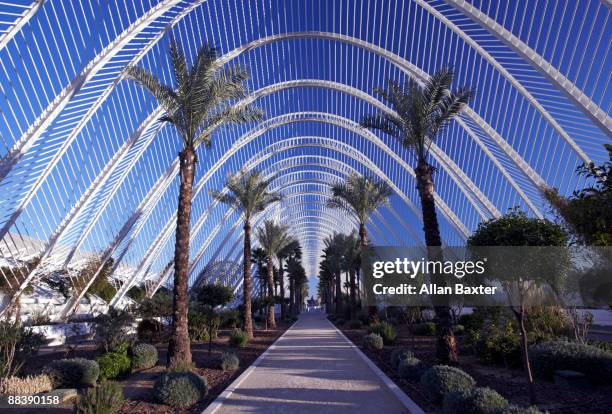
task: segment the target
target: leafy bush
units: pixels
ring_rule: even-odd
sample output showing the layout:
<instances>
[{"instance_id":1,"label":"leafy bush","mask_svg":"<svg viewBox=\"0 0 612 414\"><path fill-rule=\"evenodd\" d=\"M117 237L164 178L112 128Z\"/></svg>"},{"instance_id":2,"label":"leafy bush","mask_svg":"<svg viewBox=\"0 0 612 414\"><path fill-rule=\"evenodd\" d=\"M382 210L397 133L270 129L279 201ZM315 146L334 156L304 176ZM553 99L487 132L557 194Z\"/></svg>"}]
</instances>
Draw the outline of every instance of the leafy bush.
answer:
<instances>
[{"instance_id":1,"label":"leafy bush","mask_svg":"<svg viewBox=\"0 0 612 414\"><path fill-rule=\"evenodd\" d=\"M335 324L338 326L343 326L345 324L345 320L341 318L339 318L335 320Z\"/></svg>"},{"instance_id":2,"label":"leafy bush","mask_svg":"<svg viewBox=\"0 0 612 414\"><path fill-rule=\"evenodd\" d=\"M203 312L194 309L190 309L188 317L188 328L190 341L207 341L210 339L209 334L209 323L208 316ZM218 334L218 328L220 321L216 316L213 328L212 339L216 338Z\"/></svg>"},{"instance_id":3,"label":"leafy bush","mask_svg":"<svg viewBox=\"0 0 612 414\"><path fill-rule=\"evenodd\" d=\"M186 408L191 406L205 397L208 391L208 385L205 378L192 372L176 372L172 373L166 373L161 376L155 384L154 389L155 396L159 402L170 406L174 408Z\"/></svg>"},{"instance_id":4,"label":"leafy bush","mask_svg":"<svg viewBox=\"0 0 612 414\"><path fill-rule=\"evenodd\" d=\"M465 333L465 327L462 325L458 324L453 326L453 333L456 335L461 335Z\"/></svg>"},{"instance_id":5,"label":"leafy bush","mask_svg":"<svg viewBox=\"0 0 612 414\"><path fill-rule=\"evenodd\" d=\"M113 414L118 412L121 408L124 401L124 397L122 389L119 384L111 382L105 382L95 388L87 390L85 394L78 397L75 404L75 410L76 414Z\"/></svg>"},{"instance_id":6,"label":"leafy bush","mask_svg":"<svg viewBox=\"0 0 612 414\"><path fill-rule=\"evenodd\" d=\"M383 347L383 343L384 343L383 339L379 334L375 333L371 333L369 334L364 336L363 339L363 347L367 349L376 350L381 350Z\"/></svg>"},{"instance_id":7,"label":"leafy bush","mask_svg":"<svg viewBox=\"0 0 612 414\"><path fill-rule=\"evenodd\" d=\"M510 404L504 409L497 412L496 414L546 414L547 412L545 413L539 410L536 406L532 406L525 408L518 406L519 405Z\"/></svg>"},{"instance_id":8,"label":"leafy bush","mask_svg":"<svg viewBox=\"0 0 612 414\"><path fill-rule=\"evenodd\" d=\"M142 287L135 285L136 286L132 286L127 292L126 294L129 298L133 299L135 302L139 302L146 297L146 290Z\"/></svg>"},{"instance_id":9,"label":"leafy bush","mask_svg":"<svg viewBox=\"0 0 612 414\"><path fill-rule=\"evenodd\" d=\"M229 328L233 329L240 325L240 315L237 309L225 309L218 312L220 320L220 328L228 329Z\"/></svg>"},{"instance_id":10,"label":"leafy bush","mask_svg":"<svg viewBox=\"0 0 612 414\"><path fill-rule=\"evenodd\" d=\"M553 340L562 337L568 336L571 330L571 321L567 312L564 308L557 306L538 306L527 309L526 318L526 329L528 333L528 339L530 343L536 343Z\"/></svg>"},{"instance_id":11,"label":"leafy bush","mask_svg":"<svg viewBox=\"0 0 612 414\"><path fill-rule=\"evenodd\" d=\"M163 341L165 329L163 323L160 322L154 319L144 319L137 325L137 336L139 341L146 343L158 343Z\"/></svg>"},{"instance_id":12,"label":"leafy bush","mask_svg":"<svg viewBox=\"0 0 612 414\"><path fill-rule=\"evenodd\" d=\"M458 323L464 326L466 330L479 331L483 326L485 321L485 317L483 313L476 310L473 313L460 315L458 319Z\"/></svg>"},{"instance_id":13,"label":"leafy bush","mask_svg":"<svg viewBox=\"0 0 612 414\"><path fill-rule=\"evenodd\" d=\"M436 334L436 326L434 322L425 322L423 323L415 324L413 328L413 330L414 334L419 335L423 335L432 336Z\"/></svg>"},{"instance_id":14,"label":"leafy bush","mask_svg":"<svg viewBox=\"0 0 612 414\"><path fill-rule=\"evenodd\" d=\"M349 320L346 325L348 328L349 329L361 329L363 325L362 321L358 319L351 319L353 320Z\"/></svg>"},{"instance_id":15,"label":"leafy bush","mask_svg":"<svg viewBox=\"0 0 612 414\"><path fill-rule=\"evenodd\" d=\"M458 391L467 391L475 386L475 380L467 373L457 368L445 365L435 365L423 374L420 381L430 395L437 400L441 400L446 393Z\"/></svg>"},{"instance_id":16,"label":"leafy bush","mask_svg":"<svg viewBox=\"0 0 612 414\"><path fill-rule=\"evenodd\" d=\"M133 316L127 311L110 308L107 314L101 314L96 319L95 335L101 349L107 352L115 352L125 348L129 341L128 332L133 322Z\"/></svg>"},{"instance_id":17,"label":"leafy bush","mask_svg":"<svg viewBox=\"0 0 612 414\"><path fill-rule=\"evenodd\" d=\"M381 323L374 324L369 326L368 331L370 333L375 333L381 336L385 345L392 345L395 341L397 337L397 333L394 327L390 323L386 322L379 322Z\"/></svg>"},{"instance_id":18,"label":"leafy bush","mask_svg":"<svg viewBox=\"0 0 612 414\"><path fill-rule=\"evenodd\" d=\"M0 322L0 378L10 377L17 374L27 359L37 354L40 347L43 343L44 339L43 335L33 332L31 328L28 328L21 325L18 320L13 318L10 311Z\"/></svg>"},{"instance_id":19,"label":"leafy bush","mask_svg":"<svg viewBox=\"0 0 612 414\"><path fill-rule=\"evenodd\" d=\"M173 307L173 299L172 294L167 288L160 288L152 297L143 299L138 305L137 312L139 316L145 318L164 317L168 317L172 315Z\"/></svg>"},{"instance_id":20,"label":"leafy bush","mask_svg":"<svg viewBox=\"0 0 612 414\"><path fill-rule=\"evenodd\" d=\"M443 402L443 413L448 414L454 414L458 413L467 414L496 414L508 407L509 403L505 398L495 391L489 388L476 387L470 390L464 390L451 392L444 395Z\"/></svg>"},{"instance_id":21,"label":"leafy bush","mask_svg":"<svg viewBox=\"0 0 612 414\"><path fill-rule=\"evenodd\" d=\"M158 352L156 348L150 344L142 343L134 346L131 350L131 367L132 371L134 371L151 368L151 367L155 366L158 360Z\"/></svg>"},{"instance_id":22,"label":"leafy bush","mask_svg":"<svg viewBox=\"0 0 612 414\"><path fill-rule=\"evenodd\" d=\"M177 361L172 363L173 364L167 367L167 372L176 373L192 372L195 368L195 364L192 362L181 361Z\"/></svg>"},{"instance_id":23,"label":"leafy bush","mask_svg":"<svg viewBox=\"0 0 612 414\"><path fill-rule=\"evenodd\" d=\"M102 380L119 378L129 374L131 366L131 361L126 352L108 352L96 358L96 362L98 363L100 371L100 379Z\"/></svg>"},{"instance_id":24,"label":"leafy bush","mask_svg":"<svg viewBox=\"0 0 612 414\"><path fill-rule=\"evenodd\" d=\"M395 348L391 353L390 358L390 362L393 368L397 368L400 362L405 359L414 357L414 353L411 351L405 348Z\"/></svg>"},{"instance_id":25,"label":"leafy bush","mask_svg":"<svg viewBox=\"0 0 612 414\"><path fill-rule=\"evenodd\" d=\"M572 342L560 341L542 342L530 348L530 359L532 363L534 371L537 375L551 379L555 370L575 370L583 373L593 381L601 383L612 383L612 353L601 349L594 346Z\"/></svg>"},{"instance_id":26,"label":"leafy bush","mask_svg":"<svg viewBox=\"0 0 612 414\"><path fill-rule=\"evenodd\" d=\"M409 357L401 360L400 361L397 368L398 372L398 375L402 378L414 380L418 380L428 368L426 364L420 360L413 357Z\"/></svg>"},{"instance_id":27,"label":"leafy bush","mask_svg":"<svg viewBox=\"0 0 612 414\"><path fill-rule=\"evenodd\" d=\"M52 361L45 369L45 372L49 374L53 381L54 385L71 387L94 386L100 374L99 364L95 361L82 358L73 358L71 359L64 359Z\"/></svg>"},{"instance_id":28,"label":"leafy bush","mask_svg":"<svg viewBox=\"0 0 612 414\"><path fill-rule=\"evenodd\" d=\"M80 272L81 279L88 281L95 277L95 279L88 289L86 294L93 294L99 297L108 303L113 299L117 291L114 285L110 283L109 278L112 273L112 269L114 265L113 259L111 258L104 262L103 262L101 257L93 257Z\"/></svg>"},{"instance_id":29,"label":"leafy bush","mask_svg":"<svg viewBox=\"0 0 612 414\"><path fill-rule=\"evenodd\" d=\"M248 343L249 340L247 332L237 329L236 329L231 332L229 339L229 345L233 347L245 347Z\"/></svg>"},{"instance_id":30,"label":"leafy bush","mask_svg":"<svg viewBox=\"0 0 612 414\"><path fill-rule=\"evenodd\" d=\"M219 363L219 367L224 371L230 371L235 370L239 367L240 361L238 357L235 353L227 352L221 355Z\"/></svg>"},{"instance_id":31,"label":"leafy bush","mask_svg":"<svg viewBox=\"0 0 612 414\"><path fill-rule=\"evenodd\" d=\"M466 346L471 346L475 354L483 361L489 363L503 364L505 366L519 366L521 362L520 336L516 329L516 324L511 320L508 319L504 321L500 320L497 324L492 324L484 328L480 331L469 331L468 336L464 342Z\"/></svg>"},{"instance_id":32,"label":"leafy bush","mask_svg":"<svg viewBox=\"0 0 612 414\"><path fill-rule=\"evenodd\" d=\"M30 395L38 393L47 392L53 390L53 382L50 376L46 374L41 374L33 376L27 376L23 378L13 376L0 379L0 394L7 395Z\"/></svg>"}]
</instances>

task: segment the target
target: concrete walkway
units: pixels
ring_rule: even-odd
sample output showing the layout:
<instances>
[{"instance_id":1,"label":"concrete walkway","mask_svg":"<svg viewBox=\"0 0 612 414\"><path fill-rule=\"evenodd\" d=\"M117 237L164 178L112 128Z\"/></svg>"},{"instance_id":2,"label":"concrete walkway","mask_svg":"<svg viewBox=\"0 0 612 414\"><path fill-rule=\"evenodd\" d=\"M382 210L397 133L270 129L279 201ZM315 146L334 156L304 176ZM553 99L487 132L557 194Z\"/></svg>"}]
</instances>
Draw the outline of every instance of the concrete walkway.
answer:
<instances>
[{"instance_id":1,"label":"concrete walkway","mask_svg":"<svg viewBox=\"0 0 612 414\"><path fill-rule=\"evenodd\" d=\"M390 414L411 412L362 358L347 339L342 336L325 317L322 311L301 314L298 322L280 338L259 361L258 366L246 371L204 412L222 414L249 413L289 413L293 414L332 413L381 413ZM420 412L417 407L412 412Z\"/></svg>"}]
</instances>

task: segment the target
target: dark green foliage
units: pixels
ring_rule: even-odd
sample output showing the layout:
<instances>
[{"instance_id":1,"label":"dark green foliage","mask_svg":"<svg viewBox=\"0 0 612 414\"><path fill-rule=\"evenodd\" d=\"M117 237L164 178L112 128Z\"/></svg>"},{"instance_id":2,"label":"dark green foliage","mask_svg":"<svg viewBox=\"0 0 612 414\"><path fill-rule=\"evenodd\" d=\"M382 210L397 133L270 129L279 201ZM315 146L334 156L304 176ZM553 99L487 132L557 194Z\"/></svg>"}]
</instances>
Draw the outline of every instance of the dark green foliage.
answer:
<instances>
[{"instance_id":1,"label":"dark green foliage","mask_svg":"<svg viewBox=\"0 0 612 414\"><path fill-rule=\"evenodd\" d=\"M176 409L181 408L187 408L193 405L205 397L208 391L208 385L205 378L192 372L174 372L162 374L155 384L154 389L155 398L160 402Z\"/></svg>"},{"instance_id":2,"label":"dark green foliage","mask_svg":"<svg viewBox=\"0 0 612 414\"><path fill-rule=\"evenodd\" d=\"M240 330L236 329L231 332L229 339L229 345L233 347L244 347L248 344L248 340L249 341L247 332Z\"/></svg>"},{"instance_id":3,"label":"dark green foliage","mask_svg":"<svg viewBox=\"0 0 612 414\"><path fill-rule=\"evenodd\" d=\"M482 360L488 363L502 364L507 367L512 366L519 366L521 361L520 344L520 336L517 330L516 323L510 319L506 319L490 325L478 332L471 331L466 340L466 345L471 345L476 355Z\"/></svg>"},{"instance_id":4,"label":"dark green foliage","mask_svg":"<svg viewBox=\"0 0 612 414\"><path fill-rule=\"evenodd\" d=\"M452 329L453 329L453 333L456 335L463 335L465 332L465 328L463 325L457 324L458 325L454 325Z\"/></svg>"},{"instance_id":5,"label":"dark green foliage","mask_svg":"<svg viewBox=\"0 0 612 414\"><path fill-rule=\"evenodd\" d=\"M138 324L137 331L137 336L139 341L147 343L155 343L162 342L164 338L165 329L164 324L154 319L144 319Z\"/></svg>"},{"instance_id":6,"label":"dark green foliage","mask_svg":"<svg viewBox=\"0 0 612 414\"><path fill-rule=\"evenodd\" d=\"M100 373L99 364L95 361L82 358L74 358L70 359L64 359L52 361L44 370L50 375L54 383L58 386L70 387L93 386L98 379Z\"/></svg>"},{"instance_id":7,"label":"dark green foliage","mask_svg":"<svg viewBox=\"0 0 612 414\"><path fill-rule=\"evenodd\" d=\"M371 333L369 334L364 336L363 338L363 342L362 343L364 348L372 350L379 350L383 349L384 342L382 337L379 334L375 333Z\"/></svg>"},{"instance_id":8,"label":"dark green foliage","mask_svg":"<svg viewBox=\"0 0 612 414\"><path fill-rule=\"evenodd\" d=\"M506 408L502 410L497 412L496 414L548 414L544 412L539 410L536 406L532 406L524 408L513 404L509 404Z\"/></svg>"},{"instance_id":9,"label":"dark green foliage","mask_svg":"<svg viewBox=\"0 0 612 414\"><path fill-rule=\"evenodd\" d=\"M464 390L447 393L443 399L443 414L496 414L506 409L509 405L508 401L498 393L490 388L477 387L470 390Z\"/></svg>"},{"instance_id":10,"label":"dark green foliage","mask_svg":"<svg viewBox=\"0 0 612 414\"><path fill-rule=\"evenodd\" d=\"M218 316L213 317L212 322L212 326L209 320L209 316L204 312L194 309L190 309L188 316L188 327L190 340L195 341L206 341L217 338L218 334L218 329L220 322L220 320ZM212 337L210 336L209 330L212 329Z\"/></svg>"},{"instance_id":11,"label":"dark green foliage","mask_svg":"<svg viewBox=\"0 0 612 414\"><path fill-rule=\"evenodd\" d=\"M435 365L423 374L420 381L427 391L430 396L436 400L440 401L448 392L463 391L467 391L475 386L475 380L467 373L457 368L445 365Z\"/></svg>"},{"instance_id":12,"label":"dark green foliage","mask_svg":"<svg viewBox=\"0 0 612 414\"><path fill-rule=\"evenodd\" d=\"M4 266L0 267L0 291L4 292L11 295L15 290L25 279L38 265L40 262L40 257L35 257L15 267L10 267ZM22 293L27 294L32 294L34 289L33 285L29 284ZM7 280L7 278L10 282L10 286Z\"/></svg>"},{"instance_id":13,"label":"dark green foliage","mask_svg":"<svg viewBox=\"0 0 612 414\"><path fill-rule=\"evenodd\" d=\"M78 397L75 404L75 414L113 414L118 412L122 407L124 400L123 392L121 387L119 384L112 382L104 382L97 387L87 390L85 394Z\"/></svg>"},{"instance_id":14,"label":"dark green foliage","mask_svg":"<svg viewBox=\"0 0 612 414\"><path fill-rule=\"evenodd\" d=\"M158 358L158 352L156 348L150 344L142 343L138 344L131 348L131 367L132 371L134 371L151 368L157 364Z\"/></svg>"},{"instance_id":15,"label":"dark green foliage","mask_svg":"<svg viewBox=\"0 0 612 414\"><path fill-rule=\"evenodd\" d=\"M473 313L460 315L458 319L459 324L463 325L466 330L472 330L476 331L481 329L483 327L485 319L484 313L479 311L478 309L474 309Z\"/></svg>"},{"instance_id":16,"label":"dark green foliage","mask_svg":"<svg viewBox=\"0 0 612 414\"><path fill-rule=\"evenodd\" d=\"M220 319L220 328L225 329L233 329L240 325L240 315L238 309L224 309L218 312Z\"/></svg>"},{"instance_id":17,"label":"dark green foliage","mask_svg":"<svg viewBox=\"0 0 612 414\"><path fill-rule=\"evenodd\" d=\"M107 352L114 352L120 350L121 348L126 349L125 345L129 342L128 332L134 321L133 316L127 311L110 307L108 313L99 315L96 319L95 335L100 348Z\"/></svg>"},{"instance_id":18,"label":"dark green foliage","mask_svg":"<svg viewBox=\"0 0 612 414\"><path fill-rule=\"evenodd\" d=\"M566 310L558 306L535 306L527 309L526 314L526 327L528 334L529 343L538 343L544 341L548 341L569 336L571 331L571 321Z\"/></svg>"},{"instance_id":19,"label":"dark green foliage","mask_svg":"<svg viewBox=\"0 0 612 414\"><path fill-rule=\"evenodd\" d=\"M108 352L96 358L96 362L98 363L100 371L100 380L121 378L130 373L131 365L131 361L126 352Z\"/></svg>"},{"instance_id":20,"label":"dark green foliage","mask_svg":"<svg viewBox=\"0 0 612 414\"><path fill-rule=\"evenodd\" d=\"M593 346L579 343L562 341L549 341L533 346L530 350L530 359L536 374L549 379L553 377L554 371L559 370L572 370L584 373L588 377L593 381L607 384L612 383L612 353Z\"/></svg>"},{"instance_id":21,"label":"dark green foliage","mask_svg":"<svg viewBox=\"0 0 612 414\"><path fill-rule=\"evenodd\" d=\"M385 345L390 345L394 344L397 337L397 333L394 327L390 323L386 322L379 322L381 323L374 324L369 326L368 331L370 333L376 333L382 337Z\"/></svg>"},{"instance_id":22,"label":"dark green foliage","mask_svg":"<svg viewBox=\"0 0 612 414\"><path fill-rule=\"evenodd\" d=\"M109 281L109 278L112 273L112 269L115 261L111 258L106 261L103 264L101 258L97 257L91 260L80 272L82 280L88 281L95 277L94 281L90 286L87 291L88 294L93 294L99 297L108 303L113 299L117 291L116 287ZM100 271L95 275L99 268Z\"/></svg>"},{"instance_id":23,"label":"dark green foliage","mask_svg":"<svg viewBox=\"0 0 612 414\"><path fill-rule=\"evenodd\" d=\"M411 351L405 348L395 348L391 353L390 358L390 362L393 368L397 368L400 362L405 359L414 357L414 353Z\"/></svg>"},{"instance_id":24,"label":"dark green foliage","mask_svg":"<svg viewBox=\"0 0 612 414\"><path fill-rule=\"evenodd\" d=\"M363 325L362 321L358 319L352 319L347 322L346 327L349 329L361 329Z\"/></svg>"},{"instance_id":25,"label":"dark green foliage","mask_svg":"<svg viewBox=\"0 0 612 414\"><path fill-rule=\"evenodd\" d=\"M172 315L173 303L172 293L166 289L159 289L152 298L146 298L139 303L137 310L138 315L144 318L169 317Z\"/></svg>"},{"instance_id":26,"label":"dark green foliage","mask_svg":"<svg viewBox=\"0 0 612 414\"><path fill-rule=\"evenodd\" d=\"M239 367L240 361L238 357L235 353L230 352L226 352L221 355L219 362L219 367L224 371L230 371L235 370Z\"/></svg>"},{"instance_id":27,"label":"dark green foliage","mask_svg":"<svg viewBox=\"0 0 612 414\"><path fill-rule=\"evenodd\" d=\"M130 298L134 300L135 302L139 302L143 299L144 299L146 295L146 291L143 287L137 286L133 286L127 291L126 295Z\"/></svg>"},{"instance_id":28,"label":"dark green foliage","mask_svg":"<svg viewBox=\"0 0 612 414\"><path fill-rule=\"evenodd\" d=\"M397 367L398 374L401 378L414 380L418 380L429 367L419 359L412 357L401 359Z\"/></svg>"},{"instance_id":29,"label":"dark green foliage","mask_svg":"<svg viewBox=\"0 0 612 414\"><path fill-rule=\"evenodd\" d=\"M432 336L436 334L436 326L434 322L422 322L424 323L415 324L413 328L414 334L419 335L423 335Z\"/></svg>"},{"instance_id":30,"label":"dark green foliage","mask_svg":"<svg viewBox=\"0 0 612 414\"><path fill-rule=\"evenodd\" d=\"M341 318L339 318L335 320L335 324L338 326L343 326L345 324L345 320Z\"/></svg>"},{"instance_id":31,"label":"dark green foliage","mask_svg":"<svg viewBox=\"0 0 612 414\"><path fill-rule=\"evenodd\" d=\"M0 378L10 377L17 374L27 359L37 354L40 347L44 341L44 335L33 332L31 328L23 326L9 314L0 321Z\"/></svg>"}]
</instances>

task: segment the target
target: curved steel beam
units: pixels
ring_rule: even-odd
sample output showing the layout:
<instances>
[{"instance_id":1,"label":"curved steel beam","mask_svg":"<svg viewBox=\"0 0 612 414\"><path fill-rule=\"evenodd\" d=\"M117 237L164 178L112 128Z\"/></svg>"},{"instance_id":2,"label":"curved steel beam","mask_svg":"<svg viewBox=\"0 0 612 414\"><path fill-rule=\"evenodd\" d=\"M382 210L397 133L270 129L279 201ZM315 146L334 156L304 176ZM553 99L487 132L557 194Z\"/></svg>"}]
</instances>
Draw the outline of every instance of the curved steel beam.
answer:
<instances>
[{"instance_id":1,"label":"curved steel beam","mask_svg":"<svg viewBox=\"0 0 612 414\"><path fill-rule=\"evenodd\" d=\"M18 19L16 19L6 32L0 36L0 50L2 50L10 41L25 25L38 11L45 1L46 0L35 0L23 13Z\"/></svg>"}]
</instances>

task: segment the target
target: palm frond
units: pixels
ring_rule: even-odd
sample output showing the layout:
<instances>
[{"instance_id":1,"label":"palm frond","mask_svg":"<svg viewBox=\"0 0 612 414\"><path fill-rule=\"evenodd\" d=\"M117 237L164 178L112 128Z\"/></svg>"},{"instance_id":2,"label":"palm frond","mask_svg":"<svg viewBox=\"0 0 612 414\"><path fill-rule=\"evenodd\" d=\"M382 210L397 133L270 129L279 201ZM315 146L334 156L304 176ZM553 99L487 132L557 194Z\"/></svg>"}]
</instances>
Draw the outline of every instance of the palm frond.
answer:
<instances>
[{"instance_id":1,"label":"palm frond","mask_svg":"<svg viewBox=\"0 0 612 414\"><path fill-rule=\"evenodd\" d=\"M150 72L143 68L135 66L128 66L124 71L125 76L129 79L133 80L149 91L159 102L167 114L173 114L177 109L179 105L178 97L171 87L163 84Z\"/></svg>"}]
</instances>

